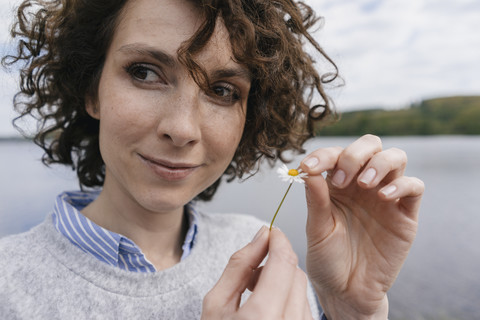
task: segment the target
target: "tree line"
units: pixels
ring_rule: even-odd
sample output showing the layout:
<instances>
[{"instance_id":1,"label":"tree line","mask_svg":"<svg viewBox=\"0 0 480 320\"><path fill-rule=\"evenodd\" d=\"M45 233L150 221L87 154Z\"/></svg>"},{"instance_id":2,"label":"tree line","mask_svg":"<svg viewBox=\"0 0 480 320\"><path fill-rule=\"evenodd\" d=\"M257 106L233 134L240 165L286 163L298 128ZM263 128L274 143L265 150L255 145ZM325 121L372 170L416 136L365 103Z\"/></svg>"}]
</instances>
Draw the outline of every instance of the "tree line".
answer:
<instances>
[{"instance_id":1,"label":"tree line","mask_svg":"<svg viewBox=\"0 0 480 320\"><path fill-rule=\"evenodd\" d=\"M407 108L396 110L371 109L358 111L346 112L339 115L339 119L334 123L324 127L316 127L316 134L319 136L356 136L368 133L382 136L429 135L480 135L480 96L455 96L453 97L437 98L425 100L411 105Z\"/></svg>"}]
</instances>

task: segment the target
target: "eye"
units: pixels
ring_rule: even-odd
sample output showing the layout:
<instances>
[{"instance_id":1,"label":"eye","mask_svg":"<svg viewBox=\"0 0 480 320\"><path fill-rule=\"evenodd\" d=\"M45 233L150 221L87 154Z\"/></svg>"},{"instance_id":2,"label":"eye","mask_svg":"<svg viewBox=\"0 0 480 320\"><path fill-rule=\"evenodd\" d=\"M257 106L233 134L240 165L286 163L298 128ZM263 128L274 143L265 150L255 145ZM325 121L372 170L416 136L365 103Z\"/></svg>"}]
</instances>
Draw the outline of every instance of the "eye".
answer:
<instances>
[{"instance_id":1,"label":"eye","mask_svg":"<svg viewBox=\"0 0 480 320\"><path fill-rule=\"evenodd\" d=\"M232 104L239 100L240 100L240 93L238 89L231 85L227 83L222 83L212 88L212 93L214 97L218 99L222 102L226 104Z\"/></svg>"},{"instance_id":2,"label":"eye","mask_svg":"<svg viewBox=\"0 0 480 320\"><path fill-rule=\"evenodd\" d=\"M159 69L154 66L146 64L139 64L135 63L130 65L125 68L128 74L136 81L144 83L166 83L160 75L160 71L154 69Z\"/></svg>"}]
</instances>

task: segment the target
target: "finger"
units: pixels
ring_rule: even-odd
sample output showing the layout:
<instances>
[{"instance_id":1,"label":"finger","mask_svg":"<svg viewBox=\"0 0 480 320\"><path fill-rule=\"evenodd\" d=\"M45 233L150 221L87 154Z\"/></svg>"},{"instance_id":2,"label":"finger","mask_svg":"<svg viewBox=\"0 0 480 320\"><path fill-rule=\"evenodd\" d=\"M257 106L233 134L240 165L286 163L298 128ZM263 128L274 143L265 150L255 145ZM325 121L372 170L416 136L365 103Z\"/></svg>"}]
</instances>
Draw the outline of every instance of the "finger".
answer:
<instances>
[{"instance_id":1,"label":"finger","mask_svg":"<svg viewBox=\"0 0 480 320\"><path fill-rule=\"evenodd\" d=\"M372 156L382 150L382 144L380 138L372 135L364 135L342 151L338 159L337 165L331 179L333 185L338 188L345 188L359 172L362 167L369 161Z\"/></svg>"},{"instance_id":2,"label":"finger","mask_svg":"<svg viewBox=\"0 0 480 320\"><path fill-rule=\"evenodd\" d=\"M305 179L305 192L308 211L307 232L308 235L313 235L315 239L322 239L333 229L334 223L333 219L330 213L331 207L330 196L330 192L327 184L321 173L335 168L339 157L343 150L341 147L331 147L316 150L307 156L302 162L300 167L303 171L308 173L308 179Z\"/></svg>"},{"instance_id":3,"label":"finger","mask_svg":"<svg viewBox=\"0 0 480 320\"><path fill-rule=\"evenodd\" d=\"M307 292L307 281L306 276L301 269L297 268L295 275L294 281L288 298L288 302L285 308L285 314L284 312L285 319L305 319L305 316L311 313L309 309L307 314L305 308L306 301L308 305Z\"/></svg>"},{"instance_id":4,"label":"finger","mask_svg":"<svg viewBox=\"0 0 480 320\"><path fill-rule=\"evenodd\" d=\"M374 188L387 177L392 180L404 174L407 162L407 155L402 149L392 148L377 153L370 159L357 179L359 185L365 188Z\"/></svg>"},{"instance_id":5,"label":"finger","mask_svg":"<svg viewBox=\"0 0 480 320\"><path fill-rule=\"evenodd\" d=\"M264 266L254 290L252 294L243 307L262 313L257 317L260 319L267 315L273 315L273 318L280 318L286 303L296 274L298 259L285 235L278 228L273 228L270 233L269 250L269 256Z\"/></svg>"},{"instance_id":6,"label":"finger","mask_svg":"<svg viewBox=\"0 0 480 320\"><path fill-rule=\"evenodd\" d=\"M243 248L233 254L228 263L222 275L217 283L207 295L204 300L204 309L224 307L228 310L237 310L241 296L251 281L252 273L262 261L268 252L268 228L263 226L252 241Z\"/></svg>"},{"instance_id":7,"label":"finger","mask_svg":"<svg viewBox=\"0 0 480 320\"><path fill-rule=\"evenodd\" d=\"M379 190L379 196L388 201L399 199L398 205L404 209L403 211L412 215L412 218L416 218L420 205L421 198L424 192L425 188L423 181L419 179L414 177L409 177L403 176L396 179L389 184L385 186Z\"/></svg>"},{"instance_id":8,"label":"finger","mask_svg":"<svg viewBox=\"0 0 480 320\"><path fill-rule=\"evenodd\" d=\"M331 209L330 191L328 185L323 176L319 175L317 176L309 176L309 178L305 180L305 191L308 215L307 218L306 230L308 239L317 239L316 242L325 239L333 230L335 226L335 222L331 213L332 207Z\"/></svg>"},{"instance_id":9,"label":"finger","mask_svg":"<svg viewBox=\"0 0 480 320\"><path fill-rule=\"evenodd\" d=\"M313 176L318 175L328 170L335 168L339 156L342 152L344 148L338 147L330 147L328 148L323 148L316 150L310 154L301 162L300 167L302 171L308 173L309 176Z\"/></svg>"}]
</instances>

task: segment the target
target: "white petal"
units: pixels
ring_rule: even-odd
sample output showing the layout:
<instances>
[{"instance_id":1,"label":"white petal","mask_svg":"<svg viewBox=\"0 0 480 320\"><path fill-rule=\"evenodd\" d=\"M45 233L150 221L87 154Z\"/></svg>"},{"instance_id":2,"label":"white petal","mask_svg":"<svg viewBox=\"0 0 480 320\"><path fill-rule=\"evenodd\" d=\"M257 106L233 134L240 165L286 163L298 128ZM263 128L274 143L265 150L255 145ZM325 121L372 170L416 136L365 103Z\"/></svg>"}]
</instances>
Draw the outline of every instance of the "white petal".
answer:
<instances>
[{"instance_id":1,"label":"white petal","mask_svg":"<svg viewBox=\"0 0 480 320\"><path fill-rule=\"evenodd\" d=\"M277 169L277 173L280 174L284 175L288 175L288 166L287 168L285 164L282 165L282 166Z\"/></svg>"},{"instance_id":2,"label":"white petal","mask_svg":"<svg viewBox=\"0 0 480 320\"><path fill-rule=\"evenodd\" d=\"M289 175L282 171L280 172L278 172L279 177L289 177Z\"/></svg>"},{"instance_id":3,"label":"white petal","mask_svg":"<svg viewBox=\"0 0 480 320\"><path fill-rule=\"evenodd\" d=\"M297 176L293 177L292 176L292 181L300 183L303 183L303 180Z\"/></svg>"}]
</instances>

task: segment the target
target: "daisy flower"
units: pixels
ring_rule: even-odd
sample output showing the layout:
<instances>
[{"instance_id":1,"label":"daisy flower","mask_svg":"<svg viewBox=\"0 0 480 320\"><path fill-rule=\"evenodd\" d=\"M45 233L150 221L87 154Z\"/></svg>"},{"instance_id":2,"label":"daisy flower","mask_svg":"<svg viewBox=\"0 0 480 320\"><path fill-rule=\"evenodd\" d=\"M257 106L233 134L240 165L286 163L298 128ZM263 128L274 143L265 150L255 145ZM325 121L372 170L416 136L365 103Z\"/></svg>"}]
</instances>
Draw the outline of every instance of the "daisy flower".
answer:
<instances>
[{"instance_id":1,"label":"daisy flower","mask_svg":"<svg viewBox=\"0 0 480 320\"><path fill-rule=\"evenodd\" d=\"M291 187L294 182L303 183L304 183L303 177L304 178L308 177L308 174L301 171L301 169L288 169L288 168L284 163L278 170L277 168L277 172L282 180L290 183L274 215L270 225L270 231L272 227L276 217Z\"/></svg>"},{"instance_id":2,"label":"daisy flower","mask_svg":"<svg viewBox=\"0 0 480 320\"><path fill-rule=\"evenodd\" d=\"M288 167L284 164L283 163L281 167L277 169L277 172L282 180L286 182L293 183L293 182L304 183L303 177L304 178L308 177L307 173L301 171L301 169L288 169Z\"/></svg>"}]
</instances>

